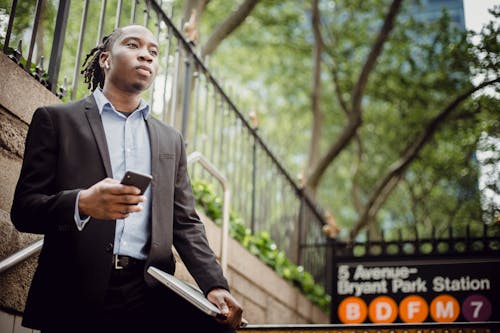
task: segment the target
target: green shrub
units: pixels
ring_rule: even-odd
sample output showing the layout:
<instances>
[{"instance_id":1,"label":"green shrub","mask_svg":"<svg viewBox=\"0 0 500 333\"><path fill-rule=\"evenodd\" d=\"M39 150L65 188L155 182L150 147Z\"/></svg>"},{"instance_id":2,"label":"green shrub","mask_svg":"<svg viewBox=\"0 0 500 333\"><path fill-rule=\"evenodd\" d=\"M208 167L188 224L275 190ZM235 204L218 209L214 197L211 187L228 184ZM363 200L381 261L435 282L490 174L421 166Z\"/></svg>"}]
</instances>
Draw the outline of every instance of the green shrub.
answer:
<instances>
[{"instance_id":1,"label":"green shrub","mask_svg":"<svg viewBox=\"0 0 500 333\"><path fill-rule=\"evenodd\" d=\"M243 221L235 212L230 212L230 236L236 240L251 253L256 256L274 270L277 274L297 287L308 299L319 307L325 312L329 312L330 306L331 298L325 291L323 287L315 283L313 276L308 272L304 271L303 267L295 265L286 255L283 251L279 250L267 231L262 231L255 235L245 225ZM222 199L214 193L216 193L212 184L201 180L193 180L192 184L194 195L196 200L197 208L201 210L219 226L222 221Z\"/></svg>"}]
</instances>

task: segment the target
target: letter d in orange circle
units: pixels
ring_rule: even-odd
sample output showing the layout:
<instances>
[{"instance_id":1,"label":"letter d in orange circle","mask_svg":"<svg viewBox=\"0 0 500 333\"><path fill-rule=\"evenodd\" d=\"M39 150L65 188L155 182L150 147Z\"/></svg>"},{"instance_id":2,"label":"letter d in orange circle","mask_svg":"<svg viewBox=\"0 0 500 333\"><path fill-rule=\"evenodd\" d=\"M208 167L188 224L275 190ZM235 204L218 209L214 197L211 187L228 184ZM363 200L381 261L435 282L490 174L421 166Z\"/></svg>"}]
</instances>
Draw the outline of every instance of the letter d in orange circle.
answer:
<instances>
[{"instance_id":1,"label":"letter d in orange circle","mask_svg":"<svg viewBox=\"0 0 500 333\"><path fill-rule=\"evenodd\" d=\"M385 296L378 296L370 302L368 310L368 315L370 319L373 323L390 323L394 322L397 316L398 312L398 307L395 301L391 297Z\"/></svg>"}]
</instances>

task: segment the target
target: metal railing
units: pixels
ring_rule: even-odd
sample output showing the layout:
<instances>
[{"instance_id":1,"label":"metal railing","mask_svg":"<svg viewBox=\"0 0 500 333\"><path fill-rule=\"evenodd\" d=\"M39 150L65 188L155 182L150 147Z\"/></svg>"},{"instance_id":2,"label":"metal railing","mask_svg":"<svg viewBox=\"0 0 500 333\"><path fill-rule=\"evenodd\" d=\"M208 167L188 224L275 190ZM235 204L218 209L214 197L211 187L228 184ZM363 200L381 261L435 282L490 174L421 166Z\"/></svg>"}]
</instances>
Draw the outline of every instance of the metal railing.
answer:
<instances>
[{"instance_id":1,"label":"metal railing","mask_svg":"<svg viewBox=\"0 0 500 333\"><path fill-rule=\"evenodd\" d=\"M89 93L78 75L84 57L83 50L91 50L105 33L109 33L118 26L133 23L145 25L155 34L160 46L160 68L155 81L143 97L148 101L153 115L178 129L186 139L188 152L198 151L205 156L227 177L233 198L231 210L237 213L253 233L268 231L279 249L283 250L291 260L313 274L316 281L326 287L327 262L324 247L310 248L308 244L325 243L321 229L324 222L322 211L313 200L306 195L267 146L254 128L219 83L197 53L196 48L187 40L173 22L172 1L138 0L77 1L59 0L56 8L53 1L38 1L32 4L13 0L10 7L1 9L0 18L8 16L9 20L5 31L1 31L3 51L49 89L65 100L78 99ZM205 170L194 166L191 175L193 179L206 179L208 175ZM25 37L29 36L29 43L19 43ZM47 70L45 59L50 59ZM55 6L47 10L44 6Z\"/></svg>"},{"instance_id":2,"label":"metal railing","mask_svg":"<svg viewBox=\"0 0 500 333\"><path fill-rule=\"evenodd\" d=\"M231 197L228 182L225 176L199 152L192 152L187 158L188 164L200 163L203 167L206 170L219 181L223 188L224 193L223 202L222 222L221 235L220 255L221 265L223 272L226 273L227 269L227 252L229 232L230 204Z\"/></svg>"},{"instance_id":3,"label":"metal railing","mask_svg":"<svg viewBox=\"0 0 500 333\"><path fill-rule=\"evenodd\" d=\"M43 238L34 243L16 252L10 256L0 261L0 274L12 267L16 265L29 258L35 254L40 251L43 245Z\"/></svg>"},{"instance_id":4,"label":"metal railing","mask_svg":"<svg viewBox=\"0 0 500 333\"><path fill-rule=\"evenodd\" d=\"M457 230L451 225L447 227L445 234L438 237L435 225L430 228L430 236L422 237L417 227L413 231L413 235L411 239L403 236L401 230L398 230L398 237L393 236L387 237L383 230L380 233L380 239L372 240L369 236L369 231L366 235L366 240L355 240L351 242L336 240L330 240L328 246L332 247L335 258L345 257L350 258L362 258L368 260L382 256L388 256L398 258L407 258L427 256L457 255L462 256L477 255L500 254L500 229L499 225L492 225L482 224L478 230L471 231L471 226L467 225L464 230Z\"/></svg>"}]
</instances>

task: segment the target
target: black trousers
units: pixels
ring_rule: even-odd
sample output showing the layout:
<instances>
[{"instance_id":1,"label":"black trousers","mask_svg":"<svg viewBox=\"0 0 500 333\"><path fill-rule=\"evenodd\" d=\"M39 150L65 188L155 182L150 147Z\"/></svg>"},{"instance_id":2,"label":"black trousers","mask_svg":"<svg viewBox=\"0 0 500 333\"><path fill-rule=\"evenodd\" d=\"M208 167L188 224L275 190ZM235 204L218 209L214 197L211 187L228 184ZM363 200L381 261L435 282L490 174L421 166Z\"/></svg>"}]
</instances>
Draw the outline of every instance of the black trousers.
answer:
<instances>
[{"instance_id":1,"label":"black trousers","mask_svg":"<svg viewBox=\"0 0 500 333\"><path fill-rule=\"evenodd\" d=\"M97 318L88 318L86 326L74 327L57 327L53 329L42 330L42 333L60 333L64 332L79 333L87 332L98 333L147 333L151 332L166 333L234 333L235 331L217 322L214 318L207 315L165 287L151 288L146 285L143 276L143 268L129 270L113 270L105 298L104 308Z\"/></svg>"}]
</instances>

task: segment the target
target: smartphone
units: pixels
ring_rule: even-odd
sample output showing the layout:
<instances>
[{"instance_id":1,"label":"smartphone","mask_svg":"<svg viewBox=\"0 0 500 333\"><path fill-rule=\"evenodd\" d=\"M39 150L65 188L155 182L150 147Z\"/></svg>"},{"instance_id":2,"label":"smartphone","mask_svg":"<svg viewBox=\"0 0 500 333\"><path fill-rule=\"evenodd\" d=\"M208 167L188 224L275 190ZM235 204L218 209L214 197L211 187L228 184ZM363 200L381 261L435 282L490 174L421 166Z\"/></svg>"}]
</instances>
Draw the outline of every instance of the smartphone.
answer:
<instances>
[{"instance_id":1,"label":"smartphone","mask_svg":"<svg viewBox=\"0 0 500 333\"><path fill-rule=\"evenodd\" d=\"M134 186L140 189L141 193L140 194L144 193L148 187L152 179L152 175L143 174L138 172L130 171L126 171L121 181L121 184Z\"/></svg>"}]
</instances>

